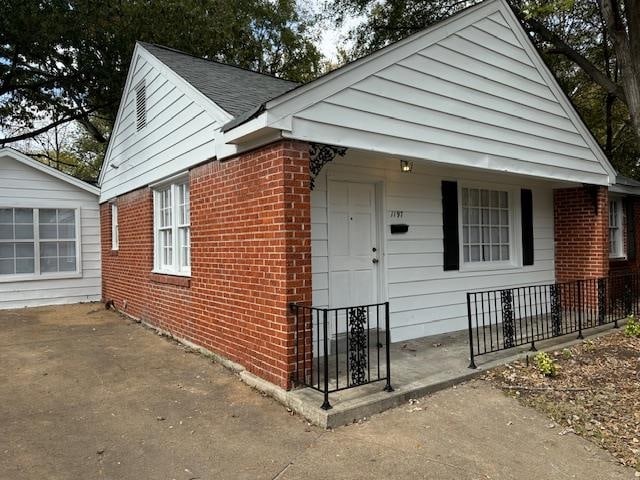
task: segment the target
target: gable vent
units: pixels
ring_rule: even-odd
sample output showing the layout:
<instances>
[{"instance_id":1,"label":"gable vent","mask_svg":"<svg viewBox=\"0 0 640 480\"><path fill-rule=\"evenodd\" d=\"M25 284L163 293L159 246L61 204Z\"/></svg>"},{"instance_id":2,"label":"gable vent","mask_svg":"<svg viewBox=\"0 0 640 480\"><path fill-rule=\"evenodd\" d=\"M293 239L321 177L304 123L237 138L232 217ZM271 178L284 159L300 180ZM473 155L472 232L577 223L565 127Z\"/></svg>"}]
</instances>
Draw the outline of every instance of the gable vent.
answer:
<instances>
[{"instance_id":1,"label":"gable vent","mask_svg":"<svg viewBox=\"0 0 640 480\"><path fill-rule=\"evenodd\" d=\"M146 126L146 88L145 81L143 80L135 87L136 101L136 121L137 131L139 131Z\"/></svg>"}]
</instances>

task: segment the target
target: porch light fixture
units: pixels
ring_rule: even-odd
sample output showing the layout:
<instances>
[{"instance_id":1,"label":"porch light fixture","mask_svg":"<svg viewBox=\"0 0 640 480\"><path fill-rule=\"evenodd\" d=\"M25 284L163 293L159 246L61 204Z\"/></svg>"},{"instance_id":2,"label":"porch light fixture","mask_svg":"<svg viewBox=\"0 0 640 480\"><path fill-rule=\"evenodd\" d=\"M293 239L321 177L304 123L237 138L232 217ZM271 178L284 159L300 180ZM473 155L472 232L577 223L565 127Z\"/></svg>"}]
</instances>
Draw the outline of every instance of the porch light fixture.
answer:
<instances>
[{"instance_id":1,"label":"porch light fixture","mask_svg":"<svg viewBox=\"0 0 640 480\"><path fill-rule=\"evenodd\" d=\"M412 170L413 166L413 162L406 160L402 160L401 158L400 162L401 170L404 173L410 173Z\"/></svg>"}]
</instances>

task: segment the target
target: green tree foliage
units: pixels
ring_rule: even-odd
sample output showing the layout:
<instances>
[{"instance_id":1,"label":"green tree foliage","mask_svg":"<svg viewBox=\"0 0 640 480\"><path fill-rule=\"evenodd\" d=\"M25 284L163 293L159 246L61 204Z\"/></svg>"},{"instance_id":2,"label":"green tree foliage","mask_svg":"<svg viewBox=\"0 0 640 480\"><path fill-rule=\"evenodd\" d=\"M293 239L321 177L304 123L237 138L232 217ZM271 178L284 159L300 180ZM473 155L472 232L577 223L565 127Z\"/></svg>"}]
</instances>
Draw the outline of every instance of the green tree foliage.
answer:
<instances>
[{"instance_id":1,"label":"green tree foliage","mask_svg":"<svg viewBox=\"0 0 640 480\"><path fill-rule=\"evenodd\" d=\"M638 159L640 152L640 113L640 99L633 88L634 82L623 82L629 78L635 78L635 86L640 79L640 38L635 38L640 32L635 26L640 26L635 2L619 2L615 0L508 0L513 9L563 87L617 169L623 174L640 178ZM365 20L349 33L352 47L348 54L349 59L361 56L427 27L463 9L476 4L477 0L333 0L328 5L328 14L337 24L353 16L361 17ZM627 58L626 63L621 62L621 55Z\"/></svg>"},{"instance_id":2,"label":"green tree foliage","mask_svg":"<svg viewBox=\"0 0 640 480\"><path fill-rule=\"evenodd\" d=\"M96 140L94 136L74 122L57 126L35 137L19 142L20 148L23 152L48 165L87 182L94 183L98 177L106 149L106 143ZM91 122L99 131L102 135L106 136L111 126L98 117L91 117Z\"/></svg>"},{"instance_id":3,"label":"green tree foliage","mask_svg":"<svg viewBox=\"0 0 640 480\"><path fill-rule=\"evenodd\" d=\"M134 44L139 40L170 46L196 55L234 64L298 81L305 81L317 75L321 61L308 20L299 13L295 0L66 0L0 0L0 145L30 138L72 121L78 121L97 144L104 144L116 114Z\"/></svg>"}]
</instances>

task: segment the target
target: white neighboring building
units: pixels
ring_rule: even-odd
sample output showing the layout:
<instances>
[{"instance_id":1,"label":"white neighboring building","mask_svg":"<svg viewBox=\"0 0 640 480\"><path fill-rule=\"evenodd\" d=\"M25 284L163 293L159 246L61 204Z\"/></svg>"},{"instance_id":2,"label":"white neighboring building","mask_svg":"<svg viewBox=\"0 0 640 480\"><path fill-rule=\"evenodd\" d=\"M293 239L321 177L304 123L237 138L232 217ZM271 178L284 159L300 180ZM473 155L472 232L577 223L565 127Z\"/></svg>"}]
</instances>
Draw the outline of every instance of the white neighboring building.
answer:
<instances>
[{"instance_id":1,"label":"white neighboring building","mask_svg":"<svg viewBox=\"0 0 640 480\"><path fill-rule=\"evenodd\" d=\"M101 300L100 236L98 201L99 189L93 186L41 163L10 148L1 148L0 153L0 309L5 309Z\"/></svg>"}]
</instances>

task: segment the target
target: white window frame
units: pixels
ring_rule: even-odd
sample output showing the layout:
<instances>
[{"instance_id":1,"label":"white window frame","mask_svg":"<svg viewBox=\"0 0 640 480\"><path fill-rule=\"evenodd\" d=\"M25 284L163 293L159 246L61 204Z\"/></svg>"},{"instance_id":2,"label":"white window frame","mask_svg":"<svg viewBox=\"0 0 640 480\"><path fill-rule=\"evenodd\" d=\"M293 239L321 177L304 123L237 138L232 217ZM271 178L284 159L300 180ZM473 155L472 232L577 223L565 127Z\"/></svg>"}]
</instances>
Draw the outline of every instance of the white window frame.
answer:
<instances>
[{"instance_id":1,"label":"white window frame","mask_svg":"<svg viewBox=\"0 0 640 480\"><path fill-rule=\"evenodd\" d=\"M609 198L608 212L607 210L608 218L609 250L609 258L614 259L626 259L626 253L624 237L625 234L624 207L623 197L613 196ZM612 252L611 248L612 232L615 228L617 230L619 237L617 251ZM617 225L612 228L611 221L611 205L615 205L614 209L616 210L613 215L616 220Z\"/></svg>"},{"instance_id":2,"label":"white window frame","mask_svg":"<svg viewBox=\"0 0 640 480\"><path fill-rule=\"evenodd\" d=\"M458 185L458 215L459 237L459 272L466 272L518 269L522 267L522 244L520 223L521 215L521 208L518 195L520 190L512 186L497 184L491 184L476 182L471 182L457 181ZM509 219L509 260L499 261L479 261L473 262L464 260L464 230L462 196L463 189L479 189L492 191L507 192L508 197Z\"/></svg>"},{"instance_id":3,"label":"white window frame","mask_svg":"<svg viewBox=\"0 0 640 480\"><path fill-rule=\"evenodd\" d=\"M118 209L118 205L115 203L111 203L111 235L112 243L111 250L115 251L119 250L119 228Z\"/></svg>"},{"instance_id":4,"label":"white window frame","mask_svg":"<svg viewBox=\"0 0 640 480\"><path fill-rule=\"evenodd\" d=\"M179 186L184 185L190 190L189 180L188 176L181 174L180 176L169 179L164 182L152 185L153 193L154 244L154 273L187 277L191 276L190 259L189 260L189 265L182 265L179 247L179 234L181 229L188 228L190 237L191 224L179 224L178 219L178 194ZM161 194L167 190L171 191L171 225L168 227L160 227L161 223L160 218L161 213L160 210ZM163 262L164 258L161 251L160 238L161 231L171 231L172 243L171 263L167 264Z\"/></svg>"},{"instance_id":5,"label":"white window frame","mask_svg":"<svg viewBox=\"0 0 640 480\"><path fill-rule=\"evenodd\" d=\"M81 219L81 209L78 207L70 207L67 205L51 204L43 207L42 204L35 205L30 203L15 203L10 205L0 204L0 208L25 209L33 209L34 239L34 273L22 274L6 274L0 275L0 283L6 283L22 281L31 281L76 278L82 277ZM75 217L75 236L76 250L75 254L76 262L76 271L60 272L41 273L40 262L40 244L39 211L43 209L45 210L52 209L60 209L73 210ZM14 243L14 240L0 240L1 243ZM49 240L43 239L44 243Z\"/></svg>"}]
</instances>

